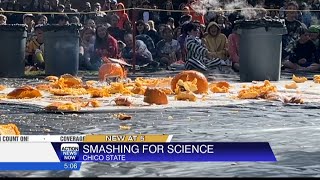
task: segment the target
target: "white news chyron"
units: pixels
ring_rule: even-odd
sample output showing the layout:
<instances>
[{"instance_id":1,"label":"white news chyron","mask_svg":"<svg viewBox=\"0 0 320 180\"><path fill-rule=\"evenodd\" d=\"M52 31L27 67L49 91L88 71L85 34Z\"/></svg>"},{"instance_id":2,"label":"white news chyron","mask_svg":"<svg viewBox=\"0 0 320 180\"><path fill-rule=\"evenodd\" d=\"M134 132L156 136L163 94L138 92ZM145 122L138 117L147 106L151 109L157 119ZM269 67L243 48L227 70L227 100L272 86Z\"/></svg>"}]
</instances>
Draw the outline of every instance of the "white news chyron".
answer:
<instances>
[{"instance_id":1,"label":"white news chyron","mask_svg":"<svg viewBox=\"0 0 320 180\"><path fill-rule=\"evenodd\" d=\"M38 142L83 142L85 135L0 135L0 143L20 142L29 142L33 143Z\"/></svg>"}]
</instances>

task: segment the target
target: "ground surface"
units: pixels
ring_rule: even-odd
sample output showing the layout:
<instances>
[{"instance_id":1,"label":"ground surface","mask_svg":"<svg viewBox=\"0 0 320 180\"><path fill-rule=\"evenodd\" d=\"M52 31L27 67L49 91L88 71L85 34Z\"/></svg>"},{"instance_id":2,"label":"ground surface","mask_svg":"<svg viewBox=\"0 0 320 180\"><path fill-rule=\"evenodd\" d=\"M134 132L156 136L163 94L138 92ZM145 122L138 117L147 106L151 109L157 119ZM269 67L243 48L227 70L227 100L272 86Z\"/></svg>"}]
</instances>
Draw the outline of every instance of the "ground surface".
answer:
<instances>
[{"instance_id":1,"label":"ground surface","mask_svg":"<svg viewBox=\"0 0 320 180\"><path fill-rule=\"evenodd\" d=\"M253 163L236 162L232 163L155 163L97 163L83 164L81 171L68 172L64 171L44 171L0 172L0 176L17 177L83 177L131 177L138 176L142 177L153 176L176 177L186 176L209 177L251 177L255 176L272 177L288 177L305 176L320 177L320 115L319 111L320 103L309 103L297 106L291 106L285 105L280 102L267 102L259 101L245 104L196 108L182 108L165 110L131 111L127 113L133 115L133 120L124 123L112 117L112 113L104 113L92 114L88 113L78 114L50 114L25 106L18 106L0 105L0 123L16 123L23 134L84 134L91 133L108 134L112 133L135 134L139 133L146 134L174 134L173 141L209 141L216 142L269 141L278 161L274 163L263 163L259 162ZM0 84L15 86L36 81L38 80L30 77L26 79L0 79ZM235 74L215 74L208 77L224 81L235 82L240 78ZM158 72L147 75L153 77L169 75L174 72ZM281 80L291 79L292 73L282 73ZM79 74L89 79L95 79L95 74L81 73ZM119 125L131 125L131 130L119 130ZM136 76L143 76L139 72ZM310 73L307 77L312 78Z\"/></svg>"}]
</instances>

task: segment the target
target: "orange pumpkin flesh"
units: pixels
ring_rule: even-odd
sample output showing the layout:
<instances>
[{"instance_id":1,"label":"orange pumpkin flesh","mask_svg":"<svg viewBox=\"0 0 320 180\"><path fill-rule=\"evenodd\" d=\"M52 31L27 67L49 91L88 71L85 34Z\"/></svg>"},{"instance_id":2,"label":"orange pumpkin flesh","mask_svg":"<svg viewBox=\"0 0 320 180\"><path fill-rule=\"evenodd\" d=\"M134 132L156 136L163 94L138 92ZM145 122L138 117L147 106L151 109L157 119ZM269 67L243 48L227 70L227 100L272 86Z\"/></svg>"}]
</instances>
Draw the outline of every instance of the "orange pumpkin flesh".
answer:
<instances>
[{"instance_id":1,"label":"orange pumpkin flesh","mask_svg":"<svg viewBox=\"0 0 320 180\"><path fill-rule=\"evenodd\" d=\"M114 77L125 78L125 71L121 65L117 63L105 63L100 67L99 72L99 79L100 81L104 81L109 77Z\"/></svg>"},{"instance_id":2,"label":"orange pumpkin flesh","mask_svg":"<svg viewBox=\"0 0 320 180\"><path fill-rule=\"evenodd\" d=\"M157 88L147 88L144 95L145 96L144 98L144 102L151 104L161 105L168 104L168 100L167 96L165 92Z\"/></svg>"},{"instance_id":3,"label":"orange pumpkin flesh","mask_svg":"<svg viewBox=\"0 0 320 180\"><path fill-rule=\"evenodd\" d=\"M15 124L8 124L6 125L0 125L0 135L20 135L20 132L18 128Z\"/></svg>"},{"instance_id":4,"label":"orange pumpkin flesh","mask_svg":"<svg viewBox=\"0 0 320 180\"><path fill-rule=\"evenodd\" d=\"M198 90L194 92L198 94L205 93L209 92L208 91L208 83L207 79L204 74L201 73L197 71L191 70L187 70L189 71L183 71L181 72L172 79L171 83L171 87L172 91L175 91L176 87L177 84L180 79L184 81L192 81L195 79L197 79L197 86Z\"/></svg>"}]
</instances>

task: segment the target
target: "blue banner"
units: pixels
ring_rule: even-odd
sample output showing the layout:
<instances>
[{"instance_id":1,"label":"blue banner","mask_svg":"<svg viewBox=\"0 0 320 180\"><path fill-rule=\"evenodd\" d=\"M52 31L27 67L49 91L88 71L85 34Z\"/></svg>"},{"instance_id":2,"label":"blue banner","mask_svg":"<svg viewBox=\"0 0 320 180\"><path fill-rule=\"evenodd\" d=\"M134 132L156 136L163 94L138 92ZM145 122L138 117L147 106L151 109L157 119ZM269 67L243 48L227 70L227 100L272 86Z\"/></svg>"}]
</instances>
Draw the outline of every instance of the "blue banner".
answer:
<instances>
[{"instance_id":1,"label":"blue banner","mask_svg":"<svg viewBox=\"0 0 320 180\"><path fill-rule=\"evenodd\" d=\"M169 143L52 143L53 146L58 156L61 161L100 162L118 162L123 161L130 162L137 162L141 161L146 162L169 162L186 161L190 162L231 161L263 161L272 162L276 161L274 154L268 142L171 142Z\"/></svg>"},{"instance_id":2,"label":"blue banner","mask_svg":"<svg viewBox=\"0 0 320 180\"><path fill-rule=\"evenodd\" d=\"M69 171L74 170L80 170L81 164L80 162L1 162L0 165L0 170L65 170Z\"/></svg>"}]
</instances>

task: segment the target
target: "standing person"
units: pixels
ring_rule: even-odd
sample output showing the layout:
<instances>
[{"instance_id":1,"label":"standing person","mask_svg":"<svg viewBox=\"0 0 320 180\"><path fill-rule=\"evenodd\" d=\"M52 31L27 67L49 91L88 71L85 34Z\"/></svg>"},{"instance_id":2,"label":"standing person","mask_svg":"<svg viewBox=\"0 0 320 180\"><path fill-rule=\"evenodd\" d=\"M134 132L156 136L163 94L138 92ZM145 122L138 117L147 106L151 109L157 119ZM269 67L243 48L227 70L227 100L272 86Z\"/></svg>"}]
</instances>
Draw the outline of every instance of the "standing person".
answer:
<instances>
[{"instance_id":1,"label":"standing person","mask_svg":"<svg viewBox=\"0 0 320 180\"><path fill-rule=\"evenodd\" d=\"M121 29L123 29L123 26L124 22L129 20L128 14L126 13L124 4L122 3L118 3L117 5L117 9L120 11L117 11L117 14L119 17L118 25L117 26Z\"/></svg>"}]
</instances>

